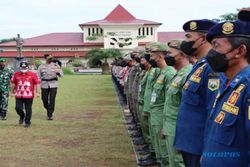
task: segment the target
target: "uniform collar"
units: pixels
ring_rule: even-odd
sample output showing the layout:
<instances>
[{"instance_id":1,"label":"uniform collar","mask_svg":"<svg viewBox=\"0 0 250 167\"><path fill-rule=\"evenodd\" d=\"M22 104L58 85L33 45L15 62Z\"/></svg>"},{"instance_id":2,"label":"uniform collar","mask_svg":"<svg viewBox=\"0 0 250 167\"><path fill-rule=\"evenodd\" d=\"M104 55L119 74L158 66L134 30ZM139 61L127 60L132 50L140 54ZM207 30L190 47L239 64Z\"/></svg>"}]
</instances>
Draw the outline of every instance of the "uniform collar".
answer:
<instances>
[{"instance_id":1,"label":"uniform collar","mask_svg":"<svg viewBox=\"0 0 250 167\"><path fill-rule=\"evenodd\" d=\"M232 80L229 86L233 88L237 86L242 80L250 75L250 65L248 65L248 66L241 70Z\"/></svg>"},{"instance_id":2,"label":"uniform collar","mask_svg":"<svg viewBox=\"0 0 250 167\"><path fill-rule=\"evenodd\" d=\"M177 74L178 75L185 72L187 70L189 70L189 72L192 68L192 64L189 64L185 66L178 71Z\"/></svg>"}]
</instances>

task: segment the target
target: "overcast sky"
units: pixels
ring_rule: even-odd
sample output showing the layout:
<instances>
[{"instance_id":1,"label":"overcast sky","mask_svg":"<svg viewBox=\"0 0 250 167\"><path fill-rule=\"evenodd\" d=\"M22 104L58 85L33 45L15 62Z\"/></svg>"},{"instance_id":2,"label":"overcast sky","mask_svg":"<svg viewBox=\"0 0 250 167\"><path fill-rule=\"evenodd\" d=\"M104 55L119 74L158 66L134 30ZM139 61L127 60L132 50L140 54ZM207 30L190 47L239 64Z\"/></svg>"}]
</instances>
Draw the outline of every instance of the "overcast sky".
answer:
<instances>
[{"instance_id":1,"label":"overcast sky","mask_svg":"<svg viewBox=\"0 0 250 167\"><path fill-rule=\"evenodd\" d=\"M233 12L240 8L250 6L250 0L10 0L0 0L0 39L14 37L19 33L23 38L27 38L55 32L82 32L78 24L96 20L102 19L119 4L120 4L124 7L138 19L142 19L160 22L163 24L158 31L181 31L183 23L191 19L200 19L205 18L212 19L226 13Z\"/></svg>"}]
</instances>

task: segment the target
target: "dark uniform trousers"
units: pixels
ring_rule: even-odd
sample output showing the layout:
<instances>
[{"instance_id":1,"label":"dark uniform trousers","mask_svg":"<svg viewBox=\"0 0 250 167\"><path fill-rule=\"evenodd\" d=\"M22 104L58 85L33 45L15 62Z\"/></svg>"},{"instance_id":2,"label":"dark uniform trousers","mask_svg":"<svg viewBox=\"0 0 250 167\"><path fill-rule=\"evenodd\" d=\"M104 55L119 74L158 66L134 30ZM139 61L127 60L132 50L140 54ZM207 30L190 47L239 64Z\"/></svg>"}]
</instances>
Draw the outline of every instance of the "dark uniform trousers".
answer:
<instances>
[{"instance_id":1,"label":"dark uniform trousers","mask_svg":"<svg viewBox=\"0 0 250 167\"><path fill-rule=\"evenodd\" d=\"M52 117L54 111L55 105L55 100L57 92L57 88L42 88L41 91L42 89L41 95L42 93L42 98L43 104L47 111L47 115L48 117Z\"/></svg>"},{"instance_id":2,"label":"dark uniform trousers","mask_svg":"<svg viewBox=\"0 0 250 167\"><path fill-rule=\"evenodd\" d=\"M32 108L33 98L16 98L16 106L15 108L17 113L20 117L20 120L24 120L25 122L25 124L31 124L30 119L31 121L32 112ZM25 109L25 114L24 111L24 107Z\"/></svg>"}]
</instances>

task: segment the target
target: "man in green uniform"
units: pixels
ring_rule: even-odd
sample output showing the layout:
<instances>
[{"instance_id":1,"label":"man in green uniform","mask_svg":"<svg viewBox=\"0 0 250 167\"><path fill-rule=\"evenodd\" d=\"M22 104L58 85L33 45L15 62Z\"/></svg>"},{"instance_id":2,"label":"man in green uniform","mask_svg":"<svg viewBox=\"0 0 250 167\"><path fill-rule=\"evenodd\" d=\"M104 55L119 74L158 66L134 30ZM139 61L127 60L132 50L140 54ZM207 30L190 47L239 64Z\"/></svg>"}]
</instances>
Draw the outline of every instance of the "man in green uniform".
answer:
<instances>
[{"instance_id":1,"label":"man in green uniform","mask_svg":"<svg viewBox=\"0 0 250 167\"><path fill-rule=\"evenodd\" d=\"M10 88L10 81L12 77L13 73L13 72L10 68L6 67L6 59L4 58L0 58L0 116L1 120L6 120L6 117L8 105L9 94Z\"/></svg>"},{"instance_id":2,"label":"man in green uniform","mask_svg":"<svg viewBox=\"0 0 250 167\"><path fill-rule=\"evenodd\" d=\"M167 52L167 48L166 44L160 43L152 43L152 44L149 49L150 49L150 63L152 67L156 67L160 68L160 74L157 79L154 85L153 86L153 90L151 95L150 108L150 118L149 116L151 126L152 128L152 134L150 134L152 137L152 142L155 149L156 157L158 162L161 163L161 166L167 166L168 164L168 160L166 146L165 141L161 139L160 134L163 124L163 114L165 99L165 93L168 86L171 80L175 74L176 72L173 67L167 65L165 60L165 56Z\"/></svg>"},{"instance_id":3,"label":"man in green uniform","mask_svg":"<svg viewBox=\"0 0 250 167\"><path fill-rule=\"evenodd\" d=\"M148 121L144 116L143 114L144 100L145 89L147 84L147 81L151 67L151 66L147 60L146 60L145 56L142 56L140 66L142 70L141 74L140 74L142 78L141 79L139 84L138 97L138 102L139 108L138 106L139 111L138 113L140 124L140 128L141 126L143 136L147 144L149 143L149 139Z\"/></svg>"},{"instance_id":4,"label":"man in green uniform","mask_svg":"<svg viewBox=\"0 0 250 167\"><path fill-rule=\"evenodd\" d=\"M172 167L184 167L183 158L182 160L182 155L175 150L173 146L173 144L175 133L176 122L180 104L182 93L182 86L184 83L188 74L189 74L193 66L189 63L190 61L188 56L180 50L181 40L171 40L168 44L169 48L168 50L168 54L166 57L167 64L174 67L177 71L177 73L171 81L171 83L168 88L165 95L166 98L164 107L163 116L163 123L162 136L165 140L167 147L168 154L169 158L169 165Z\"/></svg>"}]
</instances>

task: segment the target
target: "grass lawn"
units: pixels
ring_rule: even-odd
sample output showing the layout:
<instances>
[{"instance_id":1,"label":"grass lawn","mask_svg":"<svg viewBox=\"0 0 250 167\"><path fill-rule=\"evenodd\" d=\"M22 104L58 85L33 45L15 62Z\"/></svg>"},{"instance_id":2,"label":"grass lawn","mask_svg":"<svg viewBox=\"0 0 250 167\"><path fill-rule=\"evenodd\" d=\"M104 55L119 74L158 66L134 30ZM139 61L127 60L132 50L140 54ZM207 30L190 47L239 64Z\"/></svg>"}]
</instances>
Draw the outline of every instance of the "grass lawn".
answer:
<instances>
[{"instance_id":1,"label":"grass lawn","mask_svg":"<svg viewBox=\"0 0 250 167\"><path fill-rule=\"evenodd\" d=\"M59 87L56 102L56 107L54 115L54 121L47 121L45 111L42 106L42 102L40 98L34 99L32 121L31 128L25 128L22 126L18 125L18 117L14 109L14 97L10 98L9 105L9 109L7 117L7 121L0 121L0 166L3 167L131 167L136 166L136 163L127 133L123 124L121 110L114 91L110 76L94 75L75 75L71 76L66 76L59 81Z\"/></svg>"}]
</instances>

